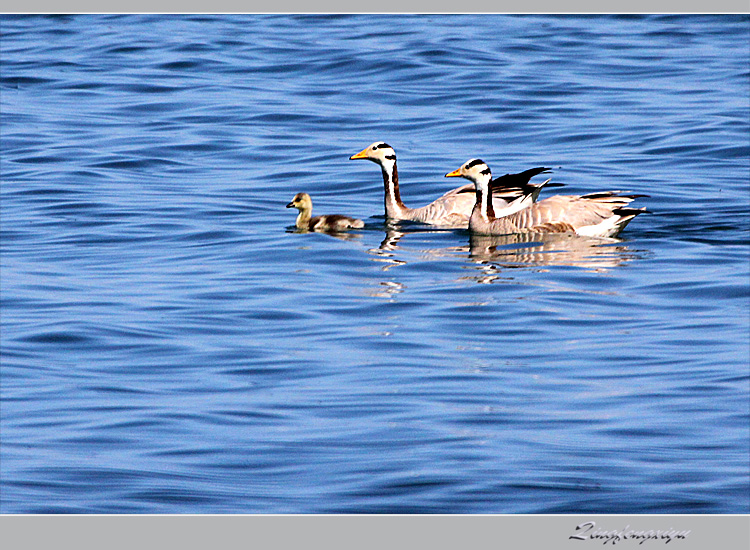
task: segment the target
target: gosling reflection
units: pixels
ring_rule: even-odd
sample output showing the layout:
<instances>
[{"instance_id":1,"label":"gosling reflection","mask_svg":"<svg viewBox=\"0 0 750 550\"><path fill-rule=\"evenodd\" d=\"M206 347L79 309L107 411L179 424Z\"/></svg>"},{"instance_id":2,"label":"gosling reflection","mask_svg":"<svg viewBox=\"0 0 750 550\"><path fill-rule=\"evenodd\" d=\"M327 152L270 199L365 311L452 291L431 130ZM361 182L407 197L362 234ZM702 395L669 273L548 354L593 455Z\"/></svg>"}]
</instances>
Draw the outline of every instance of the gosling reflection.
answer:
<instances>
[{"instance_id":1,"label":"gosling reflection","mask_svg":"<svg viewBox=\"0 0 750 550\"><path fill-rule=\"evenodd\" d=\"M540 234L531 233L498 236L470 235L469 255L472 260L483 262L493 262L497 267L508 268L530 266L540 267L545 266L570 266L599 271L603 271L620 266L633 260L636 256L620 240L613 238L586 237L572 234Z\"/></svg>"},{"instance_id":2,"label":"gosling reflection","mask_svg":"<svg viewBox=\"0 0 750 550\"><path fill-rule=\"evenodd\" d=\"M307 234L323 235L326 237L331 237L343 241L347 241L362 242L362 234L358 232L343 232L321 231L312 231L304 229L300 229L293 226L286 229L286 233Z\"/></svg>"}]
</instances>

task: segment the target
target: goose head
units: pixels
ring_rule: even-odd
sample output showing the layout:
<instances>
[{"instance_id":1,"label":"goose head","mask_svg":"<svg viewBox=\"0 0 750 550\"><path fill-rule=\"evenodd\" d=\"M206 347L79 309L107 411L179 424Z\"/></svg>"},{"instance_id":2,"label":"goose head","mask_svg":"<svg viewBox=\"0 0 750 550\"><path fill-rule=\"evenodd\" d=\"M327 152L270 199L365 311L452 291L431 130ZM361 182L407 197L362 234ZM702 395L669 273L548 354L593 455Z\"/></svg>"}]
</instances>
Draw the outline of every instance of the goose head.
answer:
<instances>
[{"instance_id":1,"label":"goose head","mask_svg":"<svg viewBox=\"0 0 750 550\"><path fill-rule=\"evenodd\" d=\"M463 177L475 183L477 189L487 190L492 177L490 168L486 163L479 159L470 159L459 168L446 174L445 177Z\"/></svg>"},{"instance_id":2,"label":"goose head","mask_svg":"<svg viewBox=\"0 0 750 550\"><path fill-rule=\"evenodd\" d=\"M379 141L372 144L358 153L350 157L350 160L365 159L379 164L383 167L392 166L396 164L396 155L394 149L389 145L381 141Z\"/></svg>"},{"instance_id":3,"label":"goose head","mask_svg":"<svg viewBox=\"0 0 750 550\"><path fill-rule=\"evenodd\" d=\"M312 201L310 196L306 193L297 193L294 197L291 202L286 205L286 208L290 208L294 207L301 211L305 210L308 211L312 210Z\"/></svg>"}]
</instances>

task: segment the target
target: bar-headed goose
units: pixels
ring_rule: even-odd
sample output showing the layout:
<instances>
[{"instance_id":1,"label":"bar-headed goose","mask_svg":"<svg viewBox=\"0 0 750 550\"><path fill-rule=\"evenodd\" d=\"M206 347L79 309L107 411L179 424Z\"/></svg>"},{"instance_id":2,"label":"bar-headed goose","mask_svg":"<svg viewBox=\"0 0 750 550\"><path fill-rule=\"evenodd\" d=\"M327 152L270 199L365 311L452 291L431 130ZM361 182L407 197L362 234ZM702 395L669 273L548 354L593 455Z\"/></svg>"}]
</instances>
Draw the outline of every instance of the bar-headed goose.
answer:
<instances>
[{"instance_id":1,"label":"bar-headed goose","mask_svg":"<svg viewBox=\"0 0 750 550\"><path fill-rule=\"evenodd\" d=\"M297 193L292 200L286 207L290 208L294 207L298 209L299 213L296 219L296 227L301 230L327 232L339 232L354 228L363 228L365 223L361 220L338 214L311 217L312 209L312 201L310 196L306 193Z\"/></svg>"},{"instance_id":2,"label":"bar-headed goose","mask_svg":"<svg viewBox=\"0 0 750 550\"><path fill-rule=\"evenodd\" d=\"M475 191L473 185L469 184L453 189L426 206L415 208L409 208L405 206L400 196L396 155L392 147L383 142L375 142L360 152L350 157L350 160L367 159L380 165L383 176L385 191L385 214L389 220L409 220L446 227L467 228L475 201ZM532 184L528 181L535 175L548 172L549 168L539 167L517 174L510 174L489 182L493 192L493 208L497 215L508 215L523 209L535 201L540 191L550 180L540 184Z\"/></svg>"},{"instance_id":3,"label":"bar-headed goose","mask_svg":"<svg viewBox=\"0 0 750 550\"><path fill-rule=\"evenodd\" d=\"M470 218L469 227L472 232L488 235L497 235L528 232L550 233L574 232L580 235L599 237L615 237L636 215L646 212L646 208L625 208L633 199L647 195L623 195L616 191L601 192L579 196L573 195L558 195L545 199L511 215L500 217L495 213L490 191L491 172L489 167L480 159L473 159L468 161L458 169L445 175L448 177L463 177L474 182L476 190L476 202Z\"/></svg>"}]
</instances>

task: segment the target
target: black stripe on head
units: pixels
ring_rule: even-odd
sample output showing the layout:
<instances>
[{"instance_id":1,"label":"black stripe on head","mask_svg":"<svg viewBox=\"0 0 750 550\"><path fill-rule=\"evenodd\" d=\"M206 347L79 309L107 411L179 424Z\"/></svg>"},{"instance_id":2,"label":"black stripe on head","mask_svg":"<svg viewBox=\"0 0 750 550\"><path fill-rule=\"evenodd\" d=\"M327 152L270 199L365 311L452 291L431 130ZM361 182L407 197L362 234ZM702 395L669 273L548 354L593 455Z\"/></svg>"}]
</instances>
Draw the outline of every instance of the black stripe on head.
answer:
<instances>
[{"instance_id":1,"label":"black stripe on head","mask_svg":"<svg viewBox=\"0 0 750 550\"><path fill-rule=\"evenodd\" d=\"M484 175L491 175L491 171L488 166L486 169L481 171L480 173Z\"/></svg>"},{"instance_id":2,"label":"black stripe on head","mask_svg":"<svg viewBox=\"0 0 750 550\"><path fill-rule=\"evenodd\" d=\"M480 164L484 164L484 162L480 159L474 159L465 166L465 169L469 169Z\"/></svg>"},{"instance_id":3,"label":"black stripe on head","mask_svg":"<svg viewBox=\"0 0 750 550\"><path fill-rule=\"evenodd\" d=\"M376 145L373 147L373 150L376 150L382 148L392 148L391 146L385 143L381 143Z\"/></svg>"},{"instance_id":4,"label":"black stripe on head","mask_svg":"<svg viewBox=\"0 0 750 550\"><path fill-rule=\"evenodd\" d=\"M390 160L396 160L396 156L394 155L387 155L383 158Z\"/></svg>"}]
</instances>

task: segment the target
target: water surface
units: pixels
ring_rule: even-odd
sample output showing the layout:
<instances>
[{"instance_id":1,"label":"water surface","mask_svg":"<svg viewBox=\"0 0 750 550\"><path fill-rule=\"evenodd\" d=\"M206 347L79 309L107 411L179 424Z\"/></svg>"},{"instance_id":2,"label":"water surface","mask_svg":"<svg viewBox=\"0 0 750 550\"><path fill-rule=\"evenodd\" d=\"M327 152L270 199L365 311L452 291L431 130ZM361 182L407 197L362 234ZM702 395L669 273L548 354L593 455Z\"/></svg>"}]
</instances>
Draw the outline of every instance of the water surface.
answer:
<instances>
[{"instance_id":1,"label":"water surface","mask_svg":"<svg viewBox=\"0 0 750 550\"><path fill-rule=\"evenodd\" d=\"M750 513L750 255L750 19L746 16L490 16L156 15L37 17L4 15L0 21L0 199L2 320L0 511L7 513L597 513ZM412 224L385 226L382 182L377 165L347 158L375 140L385 140L397 150L402 194L407 205L423 205L458 183L442 176L473 156L486 160L497 175L547 165L568 194L618 189L651 195L637 202L654 213L635 219L616 242L557 235L542 239L484 238ZM366 227L344 238L293 232L294 212L283 207L300 190L312 194L316 213L344 213L365 219Z\"/></svg>"}]
</instances>

